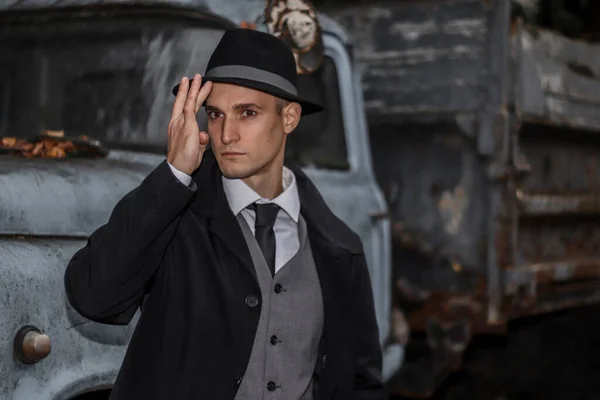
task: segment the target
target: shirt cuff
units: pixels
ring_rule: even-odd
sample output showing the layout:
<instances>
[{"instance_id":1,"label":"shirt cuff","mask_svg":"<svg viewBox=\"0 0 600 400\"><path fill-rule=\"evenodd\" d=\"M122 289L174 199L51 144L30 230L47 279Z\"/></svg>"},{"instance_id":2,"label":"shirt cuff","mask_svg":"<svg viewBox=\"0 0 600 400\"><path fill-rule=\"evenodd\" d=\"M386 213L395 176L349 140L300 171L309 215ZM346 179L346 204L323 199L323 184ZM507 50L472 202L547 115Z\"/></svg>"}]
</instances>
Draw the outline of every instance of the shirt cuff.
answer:
<instances>
[{"instance_id":1,"label":"shirt cuff","mask_svg":"<svg viewBox=\"0 0 600 400\"><path fill-rule=\"evenodd\" d=\"M190 176L183 172L178 170L174 166L167 162L173 173L183 184L189 187L192 180L191 176Z\"/></svg>"}]
</instances>

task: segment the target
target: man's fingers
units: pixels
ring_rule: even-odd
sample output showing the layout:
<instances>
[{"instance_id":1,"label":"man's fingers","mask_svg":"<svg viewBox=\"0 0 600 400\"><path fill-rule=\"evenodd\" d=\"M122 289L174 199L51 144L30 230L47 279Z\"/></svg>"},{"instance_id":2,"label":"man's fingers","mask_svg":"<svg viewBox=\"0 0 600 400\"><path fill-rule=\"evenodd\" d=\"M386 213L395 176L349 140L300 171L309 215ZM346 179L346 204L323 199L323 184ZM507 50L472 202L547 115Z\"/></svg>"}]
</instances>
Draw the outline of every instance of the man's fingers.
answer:
<instances>
[{"instance_id":1,"label":"man's fingers","mask_svg":"<svg viewBox=\"0 0 600 400\"><path fill-rule=\"evenodd\" d=\"M192 115L195 114L196 99L197 100L201 85L202 77L198 74L196 74L192 82L191 87L188 93L186 101L184 107L184 113Z\"/></svg>"},{"instance_id":2,"label":"man's fingers","mask_svg":"<svg viewBox=\"0 0 600 400\"><path fill-rule=\"evenodd\" d=\"M174 136L181 128L180 128L184 120L183 116L180 114L178 118L173 119L169 124L168 133L170 138Z\"/></svg>"},{"instance_id":3,"label":"man's fingers","mask_svg":"<svg viewBox=\"0 0 600 400\"><path fill-rule=\"evenodd\" d=\"M201 107L209 96L212 89L212 82L209 81L204 84L200 90L196 103L195 111L198 112Z\"/></svg>"},{"instance_id":4,"label":"man's fingers","mask_svg":"<svg viewBox=\"0 0 600 400\"><path fill-rule=\"evenodd\" d=\"M187 77L183 77L180 84L176 98L174 102L171 120L175 119L182 113L183 109L187 96L189 88L189 81Z\"/></svg>"}]
</instances>

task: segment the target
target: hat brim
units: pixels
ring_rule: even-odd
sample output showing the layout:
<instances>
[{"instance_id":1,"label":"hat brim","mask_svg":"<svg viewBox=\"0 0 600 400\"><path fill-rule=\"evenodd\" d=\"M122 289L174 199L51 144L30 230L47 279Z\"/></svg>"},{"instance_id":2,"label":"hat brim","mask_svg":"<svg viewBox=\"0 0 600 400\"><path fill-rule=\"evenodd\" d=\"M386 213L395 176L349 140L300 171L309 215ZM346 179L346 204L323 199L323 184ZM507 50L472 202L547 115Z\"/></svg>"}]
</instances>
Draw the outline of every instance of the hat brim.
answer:
<instances>
[{"instance_id":1,"label":"hat brim","mask_svg":"<svg viewBox=\"0 0 600 400\"><path fill-rule=\"evenodd\" d=\"M261 91L283 99L291 102L295 102L300 104L302 108L302 116L308 115L323 111L323 107L321 105L302 98L287 92L275 86L261 82L239 78L217 77L204 76L202 81L204 86L206 82L211 81L215 83L227 83L245 87ZM172 92L175 96L179 89L179 83L173 88Z\"/></svg>"}]
</instances>

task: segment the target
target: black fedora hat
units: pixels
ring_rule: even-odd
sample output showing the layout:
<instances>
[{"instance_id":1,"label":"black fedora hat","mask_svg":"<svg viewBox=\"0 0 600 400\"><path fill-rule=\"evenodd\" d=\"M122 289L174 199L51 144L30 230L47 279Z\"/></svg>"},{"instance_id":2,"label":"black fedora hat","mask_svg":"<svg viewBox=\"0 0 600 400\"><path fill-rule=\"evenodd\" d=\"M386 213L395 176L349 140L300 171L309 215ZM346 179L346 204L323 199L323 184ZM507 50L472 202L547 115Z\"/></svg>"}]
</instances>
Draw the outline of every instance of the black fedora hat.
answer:
<instances>
[{"instance_id":1,"label":"black fedora hat","mask_svg":"<svg viewBox=\"0 0 600 400\"><path fill-rule=\"evenodd\" d=\"M203 83L209 81L217 83L229 83L261 91L286 100L299 103L302 107L302 116L322 111L322 106L302 98L298 95L296 66L294 57L291 49L284 41L268 33L244 28L234 28L225 32L210 58L203 79ZM177 95L179 84L173 88L173 94Z\"/></svg>"}]
</instances>

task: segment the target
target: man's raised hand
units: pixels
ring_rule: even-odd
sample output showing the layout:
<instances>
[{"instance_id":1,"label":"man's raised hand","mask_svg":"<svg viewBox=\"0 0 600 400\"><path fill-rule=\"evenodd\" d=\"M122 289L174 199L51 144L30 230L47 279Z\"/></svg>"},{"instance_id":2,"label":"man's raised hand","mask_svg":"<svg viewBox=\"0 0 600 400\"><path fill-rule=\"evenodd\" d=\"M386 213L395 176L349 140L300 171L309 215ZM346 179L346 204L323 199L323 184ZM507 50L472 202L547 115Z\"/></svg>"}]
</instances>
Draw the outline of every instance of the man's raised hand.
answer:
<instances>
[{"instance_id":1,"label":"man's raised hand","mask_svg":"<svg viewBox=\"0 0 600 400\"><path fill-rule=\"evenodd\" d=\"M202 77L197 73L191 83L186 77L182 78L174 104L172 115L168 128L168 150L167 161L177 169L189 175L198 168L202 160L203 155L209 140L208 133L200 131L196 118L196 114L209 95L212 88L212 82L208 82L203 86L201 85Z\"/></svg>"}]
</instances>

